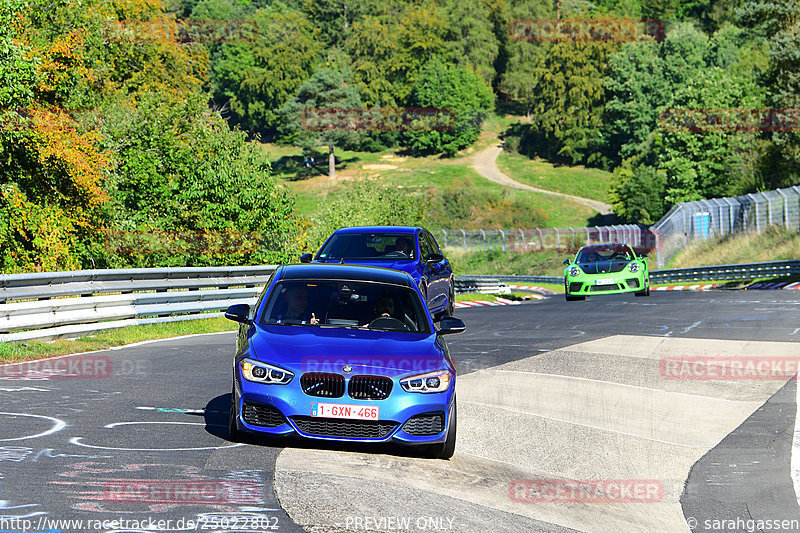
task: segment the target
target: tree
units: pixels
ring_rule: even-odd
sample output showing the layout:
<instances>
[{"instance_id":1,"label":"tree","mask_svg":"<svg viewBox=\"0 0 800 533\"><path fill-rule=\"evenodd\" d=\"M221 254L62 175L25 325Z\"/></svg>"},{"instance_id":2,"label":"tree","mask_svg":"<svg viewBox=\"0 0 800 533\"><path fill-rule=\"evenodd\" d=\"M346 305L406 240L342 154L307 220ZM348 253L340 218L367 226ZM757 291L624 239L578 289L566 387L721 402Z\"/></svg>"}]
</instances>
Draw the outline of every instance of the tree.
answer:
<instances>
[{"instance_id":1,"label":"tree","mask_svg":"<svg viewBox=\"0 0 800 533\"><path fill-rule=\"evenodd\" d=\"M397 8L399 12L369 14L354 24L343 46L352 61L353 79L359 86L365 104L369 107L396 107L406 102L418 72L423 66L437 58L451 59L445 37L448 31L445 13L442 8L433 3L417 5L402 3Z\"/></svg>"},{"instance_id":2,"label":"tree","mask_svg":"<svg viewBox=\"0 0 800 533\"><path fill-rule=\"evenodd\" d=\"M404 144L415 151L439 153L443 152L448 155L453 155L459 150L471 144L477 140L483 118L493 105L493 94L486 84L477 75L461 66L447 65L439 61L434 61L423 67L419 73L409 98L409 104L423 108L431 107L452 114L452 122L441 128L413 130L406 132L403 136Z\"/></svg>"},{"instance_id":3,"label":"tree","mask_svg":"<svg viewBox=\"0 0 800 533\"><path fill-rule=\"evenodd\" d=\"M800 3L796 0L783 1L765 0L751 0L736 12L742 22L769 40L770 54L769 68L766 77L772 106L779 109L800 109L800 42ZM795 183L800 172L800 131L795 127L790 131L778 131L771 134L774 145L772 166L777 175L775 181L783 185Z\"/></svg>"},{"instance_id":4,"label":"tree","mask_svg":"<svg viewBox=\"0 0 800 533\"><path fill-rule=\"evenodd\" d=\"M328 146L329 177L335 177L335 147L347 147L357 144L362 137L362 133L351 128L349 124L353 119L352 114L364 109L357 89L352 82L350 74L347 70L340 71L323 68L318 68L310 79L301 85L296 95L285 104L280 111L282 121L278 131L282 141L309 150L320 145ZM343 110L344 116L340 116L339 110Z\"/></svg>"},{"instance_id":5,"label":"tree","mask_svg":"<svg viewBox=\"0 0 800 533\"><path fill-rule=\"evenodd\" d=\"M447 23L447 31L444 40L450 56L457 64L474 70L481 78L487 86L491 86L496 76L495 63L500 52L500 40L495 32L507 29L497 27L499 21L505 15L501 5L490 0L484 0L477 2L461 2L457 0L448 0L442 3L446 11Z\"/></svg>"},{"instance_id":6,"label":"tree","mask_svg":"<svg viewBox=\"0 0 800 533\"><path fill-rule=\"evenodd\" d=\"M215 100L222 104L229 104L234 122L251 131L265 132L277 127L277 112L295 93L301 84L310 77L318 63L323 46L312 24L302 12L288 8L277 1L267 9L259 11L247 19L258 29L252 42L232 42L222 44L214 59L214 71L212 77L214 84Z\"/></svg>"},{"instance_id":7,"label":"tree","mask_svg":"<svg viewBox=\"0 0 800 533\"><path fill-rule=\"evenodd\" d=\"M297 254L295 235L298 222L294 214L292 197L270 177L270 168L265 154L247 141L243 132L231 130L219 115L208 111L203 95L180 101L168 101L159 93L142 100L135 109L119 109L111 115L104 126L106 148L116 154L114 173L108 187L111 200L105 209L115 235L163 235L164 239L155 239L161 247L146 254L135 253L108 259L113 263L139 266L267 263L288 261ZM168 235L176 242L174 250L163 245ZM211 247L212 237L226 241L216 248Z\"/></svg>"}]
</instances>

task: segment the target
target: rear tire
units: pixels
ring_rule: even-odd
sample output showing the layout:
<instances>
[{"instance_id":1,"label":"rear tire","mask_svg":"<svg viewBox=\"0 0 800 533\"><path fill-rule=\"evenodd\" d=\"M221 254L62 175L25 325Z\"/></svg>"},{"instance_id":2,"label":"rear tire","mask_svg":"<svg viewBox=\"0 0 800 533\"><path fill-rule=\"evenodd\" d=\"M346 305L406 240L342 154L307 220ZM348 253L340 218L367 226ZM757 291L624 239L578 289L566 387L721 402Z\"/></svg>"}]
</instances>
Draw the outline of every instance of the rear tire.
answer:
<instances>
[{"instance_id":1,"label":"rear tire","mask_svg":"<svg viewBox=\"0 0 800 533\"><path fill-rule=\"evenodd\" d=\"M457 424L457 407L455 397L453 398L453 411L448 430L446 440L444 443L433 445L429 453L430 458L447 460L451 458L454 454L456 442Z\"/></svg>"}]
</instances>

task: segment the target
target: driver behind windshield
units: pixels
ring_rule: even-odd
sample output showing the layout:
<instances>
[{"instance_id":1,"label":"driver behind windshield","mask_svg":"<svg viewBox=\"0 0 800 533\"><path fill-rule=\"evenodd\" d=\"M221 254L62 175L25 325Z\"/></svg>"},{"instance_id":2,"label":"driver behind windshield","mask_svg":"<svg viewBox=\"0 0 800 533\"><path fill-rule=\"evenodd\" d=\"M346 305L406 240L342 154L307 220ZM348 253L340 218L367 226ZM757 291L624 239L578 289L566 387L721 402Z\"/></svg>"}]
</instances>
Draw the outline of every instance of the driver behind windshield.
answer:
<instances>
[{"instance_id":1,"label":"driver behind windshield","mask_svg":"<svg viewBox=\"0 0 800 533\"><path fill-rule=\"evenodd\" d=\"M391 294L384 292L379 295L373 307L374 316L373 321L382 318L391 318L401 322L411 331L417 331L416 325L411 317L402 312L396 312L395 305L395 301Z\"/></svg>"},{"instance_id":2,"label":"driver behind windshield","mask_svg":"<svg viewBox=\"0 0 800 533\"><path fill-rule=\"evenodd\" d=\"M410 238L405 237L398 237L395 243L395 251L400 252L404 254L411 258L413 249L412 243Z\"/></svg>"}]
</instances>

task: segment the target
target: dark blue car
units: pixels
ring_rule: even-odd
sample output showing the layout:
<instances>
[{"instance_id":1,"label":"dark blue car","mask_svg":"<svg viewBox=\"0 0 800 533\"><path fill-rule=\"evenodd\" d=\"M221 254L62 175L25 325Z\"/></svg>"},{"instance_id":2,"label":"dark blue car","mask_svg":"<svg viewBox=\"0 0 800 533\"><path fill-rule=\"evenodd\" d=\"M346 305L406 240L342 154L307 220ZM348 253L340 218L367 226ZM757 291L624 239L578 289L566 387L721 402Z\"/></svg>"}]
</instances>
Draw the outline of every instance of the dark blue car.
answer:
<instances>
[{"instance_id":1,"label":"dark blue car","mask_svg":"<svg viewBox=\"0 0 800 533\"><path fill-rule=\"evenodd\" d=\"M328 263L342 263L375 266L403 271L410 274L421 291L430 311L436 320L445 315L452 315L454 311L454 288L452 267L443 254L432 234L426 229L419 227L391 226L373 226L342 228L333 233L325 242L315 256L304 254L300 262Z\"/></svg>"},{"instance_id":2,"label":"dark blue car","mask_svg":"<svg viewBox=\"0 0 800 533\"><path fill-rule=\"evenodd\" d=\"M455 365L442 335L464 331L464 322L452 316L443 317L437 331L417 285L407 272L363 266L314 264L279 266L254 307L238 303L227 310L226 317L240 323L233 373L229 431L234 440L244 432L258 433L266 437L297 436L313 439L362 442L392 442L411 445L423 445L430 456L447 459L453 455L456 436Z\"/></svg>"}]
</instances>

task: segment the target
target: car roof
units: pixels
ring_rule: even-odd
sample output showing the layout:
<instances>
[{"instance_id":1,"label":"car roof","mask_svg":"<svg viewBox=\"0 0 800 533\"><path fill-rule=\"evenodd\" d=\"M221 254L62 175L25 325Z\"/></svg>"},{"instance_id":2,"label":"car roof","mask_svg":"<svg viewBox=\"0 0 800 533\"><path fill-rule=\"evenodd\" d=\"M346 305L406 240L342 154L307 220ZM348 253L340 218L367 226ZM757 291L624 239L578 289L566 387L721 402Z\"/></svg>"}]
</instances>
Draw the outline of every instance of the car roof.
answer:
<instances>
[{"instance_id":1,"label":"car roof","mask_svg":"<svg viewBox=\"0 0 800 533\"><path fill-rule=\"evenodd\" d=\"M396 233L402 233L413 234L422 229L421 227L401 226L362 226L358 227L350 227L340 228L334 232L334 234L339 233Z\"/></svg>"},{"instance_id":2,"label":"car roof","mask_svg":"<svg viewBox=\"0 0 800 533\"><path fill-rule=\"evenodd\" d=\"M309 263L286 265L279 267L277 274L278 279L337 280L364 281L388 283L413 287L413 278L405 272L378 267L346 264L332 264Z\"/></svg>"},{"instance_id":3,"label":"car roof","mask_svg":"<svg viewBox=\"0 0 800 533\"><path fill-rule=\"evenodd\" d=\"M579 250L588 250L600 248L619 247L631 247L626 243L622 243L616 242L614 243L597 243L589 245L584 246Z\"/></svg>"}]
</instances>

